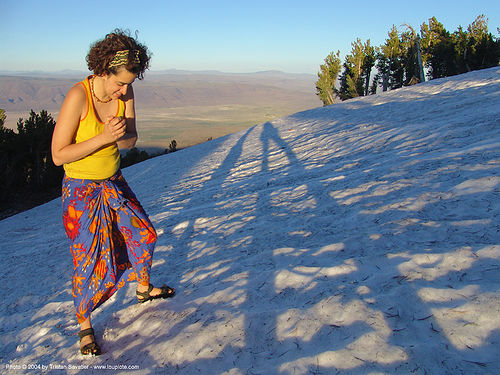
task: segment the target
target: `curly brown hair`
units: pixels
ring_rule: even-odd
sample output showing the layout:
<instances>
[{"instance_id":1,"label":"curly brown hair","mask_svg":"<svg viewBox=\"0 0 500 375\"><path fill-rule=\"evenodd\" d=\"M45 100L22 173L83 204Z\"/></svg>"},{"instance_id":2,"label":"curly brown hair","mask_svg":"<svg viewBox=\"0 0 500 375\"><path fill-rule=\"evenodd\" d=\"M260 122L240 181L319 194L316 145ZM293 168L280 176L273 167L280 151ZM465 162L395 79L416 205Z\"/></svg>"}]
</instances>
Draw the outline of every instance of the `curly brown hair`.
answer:
<instances>
[{"instance_id":1,"label":"curly brown hair","mask_svg":"<svg viewBox=\"0 0 500 375\"><path fill-rule=\"evenodd\" d=\"M86 59L89 70L93 71L97 75L113 73L111 74L117 74L118 70L123 67L130 72L136 74L138 79L143 79L145 70L149 68L149 63L151 56L146 46L140 43L134 38L131 37L129 32L120 29L116 29L105 36L105 38L92 44ZM118 67L109 67L110 63L113 59L118 51L122 51L127 50L137 52L128 54L128 62ZM136 53L138 53L138 63L135 59Z\"/></svg>"}]
</instances>

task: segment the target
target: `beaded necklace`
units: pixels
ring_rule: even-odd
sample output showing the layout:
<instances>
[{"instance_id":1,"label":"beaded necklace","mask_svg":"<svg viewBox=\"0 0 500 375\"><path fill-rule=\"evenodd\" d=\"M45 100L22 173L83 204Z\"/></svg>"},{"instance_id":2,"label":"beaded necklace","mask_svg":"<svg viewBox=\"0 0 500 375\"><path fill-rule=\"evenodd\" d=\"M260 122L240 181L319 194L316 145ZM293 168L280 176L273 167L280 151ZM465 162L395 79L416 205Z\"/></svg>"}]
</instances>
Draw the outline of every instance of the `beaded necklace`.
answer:
<instances>
[{"instance_id":1,"label":"beaded necklace","mask_svg":"<svg viewBox=\"0 0 500 375\"><path fill-rule=\"evenodd\" d=\"M97 102L105 104L106 103L108 103L113 100L113 98L107 99L109 100L104 100L104 101L99 99L95 93L94 88L94 82L95 76L91 78L90 83L91 92L94 97L97 101Z\"/></svg>"}]
</instances>

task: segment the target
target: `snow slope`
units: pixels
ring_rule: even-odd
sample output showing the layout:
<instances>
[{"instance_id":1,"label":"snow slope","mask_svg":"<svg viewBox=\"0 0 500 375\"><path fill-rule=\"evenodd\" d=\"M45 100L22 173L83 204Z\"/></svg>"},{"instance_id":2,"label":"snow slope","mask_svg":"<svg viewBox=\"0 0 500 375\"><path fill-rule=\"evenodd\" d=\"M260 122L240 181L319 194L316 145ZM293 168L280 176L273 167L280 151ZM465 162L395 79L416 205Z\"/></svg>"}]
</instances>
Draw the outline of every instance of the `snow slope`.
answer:
<instances>
[{"instance_id":1,"label":"snow slope","mask_svg":"<svg viewBox=\"0 0 500 375\"><path fill-rule=\"evenodd\" d=\"M0 334L0 364L4 373L103 373L96 366L103 366L114 373L157 374L500 374L500 121L500 68L493 68L303 112L127 168L124 173L160 233L152 273L153 283L174 285L179 291L175 299L136 305L133 285L126 286L93 314L94 327L105 354L90 359L79 355L76 322L71 295L72 262L62 224L59 199L0 222L1 279Z\"/></svg>"}]
</instances>

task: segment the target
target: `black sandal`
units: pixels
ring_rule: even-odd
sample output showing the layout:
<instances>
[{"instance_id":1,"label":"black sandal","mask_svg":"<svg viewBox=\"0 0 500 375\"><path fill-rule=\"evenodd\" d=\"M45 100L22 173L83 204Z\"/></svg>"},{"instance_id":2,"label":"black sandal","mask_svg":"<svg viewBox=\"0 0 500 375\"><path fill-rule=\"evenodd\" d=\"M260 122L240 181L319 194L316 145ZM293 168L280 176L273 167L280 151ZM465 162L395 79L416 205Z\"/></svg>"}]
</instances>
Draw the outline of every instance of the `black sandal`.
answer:
<instances>
[{"instance_id":1,"label":"black sandal","mask_svg":"<svg viewBox=\"0 0 500 375\"><path fill-rule=\"evenodd\" d=\"M80 337L80 342L84 337L92 335L93 340L91 343L87 344L83 347L80 348L81 354L84 355L99 355L101 354L101 350L99 346L95 341L94 332L93 328L87 328L89 329L82 330L78 333L79 339Z\"/></svg>"},{"instance_id":2,"label":"black sandal","mask_svg":"<svg viewBox=\"0 0 500 375\"><path fill-rule=\"evenodd\" d=\"M168 286L167 287L164 283L161 288L160 286L161 291L160 293L156 295L152 295L150 294L154 287L152 284L150 284L148 290L149 291L143 292L136 291L137 296L143 298L138 298L138 303L143 303L151 300L163 298L170 298L174 296L175 294L175 289Z\"/></svg>"}]
</instances>

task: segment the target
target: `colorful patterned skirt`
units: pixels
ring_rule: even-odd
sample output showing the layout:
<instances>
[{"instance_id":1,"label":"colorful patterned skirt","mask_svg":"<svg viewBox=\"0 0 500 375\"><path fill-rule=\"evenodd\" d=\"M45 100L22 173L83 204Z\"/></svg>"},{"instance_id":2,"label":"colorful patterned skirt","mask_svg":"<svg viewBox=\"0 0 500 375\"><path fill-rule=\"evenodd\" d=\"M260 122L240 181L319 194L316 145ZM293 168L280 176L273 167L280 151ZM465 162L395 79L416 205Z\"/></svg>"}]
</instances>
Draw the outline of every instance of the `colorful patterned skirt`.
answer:
<instances>
[{"instance_id":1,"label":"colorful patterned skirt","mask_svg":"<svg viewBox=\"0 0 500 375\"><path fill-rule=\"evenodd\" d=\"M78 323L81 323L90 317L90 313L104 302L128 281L136 280L142 285L148 285L153 253L157 237L154 227L121 173L119 170L115 175L108 179L101 181L86 180L64 177L62 187L63 221L70 246L74 267L72 290Z\"/></svg>"}]
</instances>

